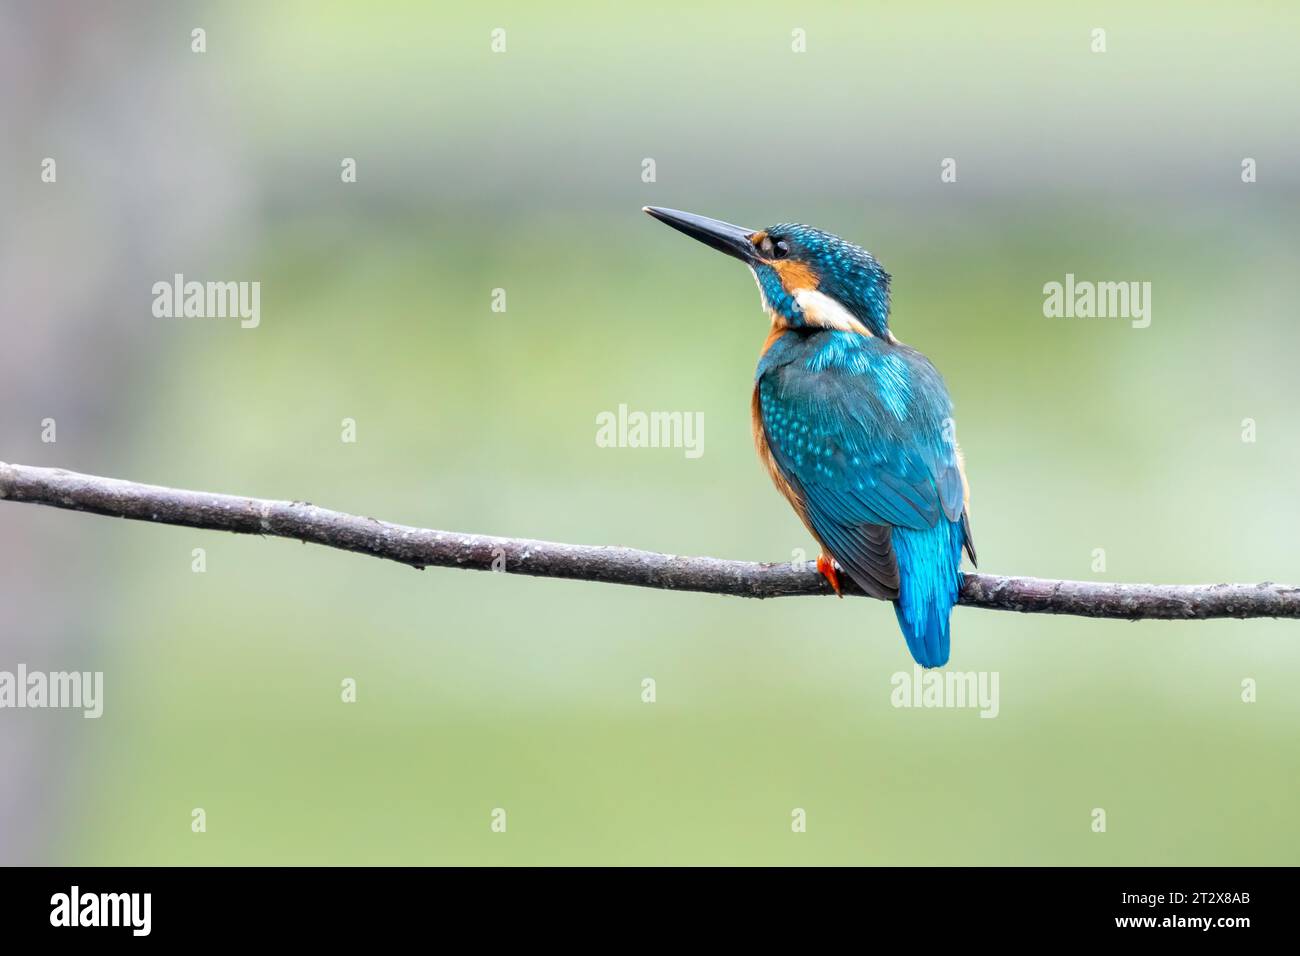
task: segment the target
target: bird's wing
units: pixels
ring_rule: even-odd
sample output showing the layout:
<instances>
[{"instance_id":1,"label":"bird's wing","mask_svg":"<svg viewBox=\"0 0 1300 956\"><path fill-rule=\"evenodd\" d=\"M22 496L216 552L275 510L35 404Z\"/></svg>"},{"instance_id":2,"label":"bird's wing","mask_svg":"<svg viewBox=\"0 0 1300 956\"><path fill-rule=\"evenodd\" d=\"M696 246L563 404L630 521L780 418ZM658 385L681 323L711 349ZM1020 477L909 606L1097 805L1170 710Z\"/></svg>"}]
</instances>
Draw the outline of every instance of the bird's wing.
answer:
<instances>
[{"instance_id":1,"label":"bird's wing","mask_svg":"<svg viewBox=\"0 0 1300 956\"><path fill-rule=\"evenodd\" d=\"M926 529L940 520L963 521L964 485L955 443L951 439L950 405L941 380L926 360L879 354L848 367L811 370L800 364L770 370L758 381L758 410L774 464L798 496L813 533L863 589L881 598L897 597L899 581L890 527Z\"/></svg>"}]
</instances>

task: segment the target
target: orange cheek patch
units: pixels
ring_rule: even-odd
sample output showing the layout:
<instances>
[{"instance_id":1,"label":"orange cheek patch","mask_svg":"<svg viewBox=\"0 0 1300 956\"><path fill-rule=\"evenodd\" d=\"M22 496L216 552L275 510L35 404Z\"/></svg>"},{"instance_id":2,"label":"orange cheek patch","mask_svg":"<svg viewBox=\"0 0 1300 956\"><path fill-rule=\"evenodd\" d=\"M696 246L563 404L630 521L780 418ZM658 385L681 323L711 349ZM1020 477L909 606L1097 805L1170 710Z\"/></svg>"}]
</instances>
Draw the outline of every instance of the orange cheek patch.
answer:
<instances>
[{"instance_id":1,"label":"orange cheek patch","mask_svg":"<svg viewBox=\"0 0 1300 956\"><path fill-rule=\"evenodd\" d=\"M817 290L819 283L818 275L805 263L786 259L773 261L771 265L777 273L785 290L791 294L800 289Z\"/></svg>"}]
</instances>

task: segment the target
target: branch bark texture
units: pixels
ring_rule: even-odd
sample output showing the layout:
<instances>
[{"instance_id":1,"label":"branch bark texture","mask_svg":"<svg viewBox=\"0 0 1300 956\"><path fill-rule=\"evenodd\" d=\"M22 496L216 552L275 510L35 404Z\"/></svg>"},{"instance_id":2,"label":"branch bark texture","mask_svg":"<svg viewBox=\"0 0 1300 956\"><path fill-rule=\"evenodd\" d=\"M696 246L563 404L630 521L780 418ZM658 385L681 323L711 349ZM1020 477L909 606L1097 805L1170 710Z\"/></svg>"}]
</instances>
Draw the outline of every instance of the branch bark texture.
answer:
<instances>
[{"instance_id":1,"label":"branch bark texture","mask_svg":"<svg viewBox=\"0 0 1300 956\"><path fill-rule=\"evenodd\" d=\"M114 517L202 529L294 539L389 560L417 568L447 567L757 598L832 595L830 587L813 567L679 556L620 547L580 545L452 532L407 526L322 508L306 502L268 500L156 486L56 469L0 463L0 501L30 503ZM964 606L1010 611L1121 619L1300 618L1300 587L1270 583L1242 584L1167 585L1073 581L967 573L958 603ZM860 594L845 575L846 593Z\"/></svg>"}]
</instances>

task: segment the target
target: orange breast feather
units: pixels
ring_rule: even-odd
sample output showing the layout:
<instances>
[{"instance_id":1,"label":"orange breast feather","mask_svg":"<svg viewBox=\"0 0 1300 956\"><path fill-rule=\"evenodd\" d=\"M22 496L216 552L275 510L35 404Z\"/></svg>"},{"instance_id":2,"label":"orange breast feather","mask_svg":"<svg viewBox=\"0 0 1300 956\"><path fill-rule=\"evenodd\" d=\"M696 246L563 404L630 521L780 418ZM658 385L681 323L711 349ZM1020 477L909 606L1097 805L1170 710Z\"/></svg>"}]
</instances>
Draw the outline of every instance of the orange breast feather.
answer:
<instances>
[{"instance_id":1,"label":"orange breast feather","mask_svg":"<svg viewBox=\"0 0 1300 956\"><path fill-rule=\"evenodd\" d=\"M809 521L804 504L797 491L781 473L777 465L766 435L762 419L758 387L756 385L752 394L751 405L752 428L755 445L760 461L766 469L777 489L787 500L813 536L821 544Z\"/></svg>"}]
</instances>

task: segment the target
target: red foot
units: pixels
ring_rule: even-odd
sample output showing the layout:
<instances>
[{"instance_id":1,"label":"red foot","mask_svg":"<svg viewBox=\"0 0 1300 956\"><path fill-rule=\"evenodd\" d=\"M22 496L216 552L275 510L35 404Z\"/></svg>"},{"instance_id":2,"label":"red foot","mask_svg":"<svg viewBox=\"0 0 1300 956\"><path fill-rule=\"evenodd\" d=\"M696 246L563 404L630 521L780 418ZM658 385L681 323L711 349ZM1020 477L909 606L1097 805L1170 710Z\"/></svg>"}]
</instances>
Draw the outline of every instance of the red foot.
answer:
<instances>
[{"instance_id":1,"label":"red foot","mask_svg":"<svg viewBox=\"0 0 1300 956\"><path fill-rule=\"evenodd\" d=\"M817 561L817 570L830 584L839 598L843 598L843 592L833 560L827 554L821 554Z\"/></svg>"}]
</instances>

